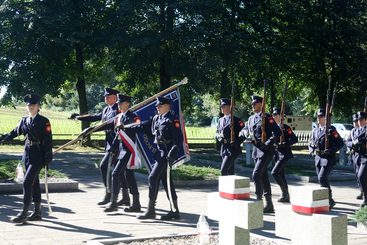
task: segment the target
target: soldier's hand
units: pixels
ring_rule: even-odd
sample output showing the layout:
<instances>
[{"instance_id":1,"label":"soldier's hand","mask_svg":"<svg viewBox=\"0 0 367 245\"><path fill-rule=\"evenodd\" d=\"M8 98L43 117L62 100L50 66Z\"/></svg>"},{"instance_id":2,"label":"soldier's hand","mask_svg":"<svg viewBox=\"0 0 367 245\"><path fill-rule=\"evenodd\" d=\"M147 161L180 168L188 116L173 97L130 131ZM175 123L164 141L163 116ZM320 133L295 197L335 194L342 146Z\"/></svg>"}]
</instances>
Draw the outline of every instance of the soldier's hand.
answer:
<instances>
[{"instance_id":1,"label":"soldier's hand","mask_svg":"<svg viewBox=\"0 0 367 245\"><path fill-rule=\"evenodd\" d=\"M125 128L123 123L116 125L116 128L119 129L124 130Z\"/></svg>"},{"instance_id":2,"label":"soldier's hand","mask_svg":"<svg viewBox=\"0 0 367 245\"><path fill-rule=\"evenodd\" d=\"M223 134L217 133L216 133L215 137L219 143L222 143L224 139L224 138Z\"/></svg>"},{"instance_id":3,"label":"soldier's hand","mask_svg":"<svg viewBox=\"0 0 367 245\"><path fill-rule=\"evenodd\" d=\"M68 119L70 119L74 120L79 116L81 115L77 113L72 113Z\"/></svg>"}]
</instances>

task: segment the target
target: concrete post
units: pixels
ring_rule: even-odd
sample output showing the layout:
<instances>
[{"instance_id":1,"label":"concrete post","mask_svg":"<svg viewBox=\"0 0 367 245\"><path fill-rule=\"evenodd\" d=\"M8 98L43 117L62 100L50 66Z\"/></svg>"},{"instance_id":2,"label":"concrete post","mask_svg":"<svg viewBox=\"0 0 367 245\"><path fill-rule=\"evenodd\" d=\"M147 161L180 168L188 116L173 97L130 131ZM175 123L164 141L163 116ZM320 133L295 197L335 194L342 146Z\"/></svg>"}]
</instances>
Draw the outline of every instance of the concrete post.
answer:
<instances>
[{"instance_id":1,"label":"concrete post","mask_svg":"<svg viewBox=\"0 0 367 245\"><path fill-rule=\"evenodd\" d=\"M219 192L210 193L208 196L208 217L219 221L219 245L242 245L249 244L249 236L250 230L263 227L263 205L262 201L253 200L249 199L250 189L250 178L232 175L230 176L219 176Z\"/></svg>"}]
</instances>

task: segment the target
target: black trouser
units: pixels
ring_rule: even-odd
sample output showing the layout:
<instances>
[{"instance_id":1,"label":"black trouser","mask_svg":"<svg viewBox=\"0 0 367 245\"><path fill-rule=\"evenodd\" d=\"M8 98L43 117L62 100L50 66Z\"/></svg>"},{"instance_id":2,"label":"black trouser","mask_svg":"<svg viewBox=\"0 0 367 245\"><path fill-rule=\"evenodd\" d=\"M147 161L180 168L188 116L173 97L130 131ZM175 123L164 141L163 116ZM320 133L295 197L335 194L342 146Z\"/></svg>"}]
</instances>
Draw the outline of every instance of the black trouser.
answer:
<instances>
[{"instance_id":1,"label":"black trouser","mask_svg":"<svg viewBox=\"0 0 367 245\"><path fill-rule=\"evenodd\" d=\"M267 168L273 157L273 151L268 151L270 152L264 152L264 155L260 158L256 158L254 159L255 163L255 166L253 170L252 177L254 181L255 185L255 193L257 197L261 197L264 193L264 197L271 196L271 187L268 175Z\"/></svg>"},{"instance_id":2,"label":"black trouser","mask_svg":"<svg viewBox=\"0 0 367 245\"><path fill-rule=\"evenodd\" d=\"M365 199L367 196L367 167L365 163L361 163L359 167L358 176L357 174L358 180L359 182L363 191Z\"/></svg>"},{"instance_id":3,"label":"black trouser","mask_svg":"<svg viewBox=\"0 0 367 245\"><path fill-rule=\"evenodd\" d=\"M116 195L118 195L120 187L121 186L124 188L129 188L131 194L139 194L137 186L135 177L134 170L126 168L128 161L130 160L131 154L128 150L123 156L117 163L112 172L112 193Z\"/></svg>"},{"instance_id":4,"label":"black trouser","mask_svg":"<svg viewBox=\"0 0 367 245\"><path fill-rule=\"evenodd\" d=\"M319 184L320 182L321 187L325 187L329 189L329 199L333 198L332 197L332 193L328 178L331 171L333 167L333 165L329 163L325 166L321 166L321 164L316 165L316 171L318 178Z\"/></svg>"},{"instance_id":5,"label":"black trouser","mask_svg":"<svg viewBox=\"0 0 367 245\"><path fill-rule=\"evenodd\" d=\"M107 187L107 179L111 180L110 181L109 185L111 186L112 182L112 171L109 172L111 173L108 173L108 165L111 164L110 169L112 170L116 164L118 160L116 157L113 157L113 158L110 163L109 161L111 154L110 152L106 152L100 164L100 169L104 186ZM108 174L110 175L108 178Z\"/></svg>"},{"instance_id":6,"label":"black trouser","mask_svg":"<svg viewBox=\"0 0 367 245\"><path fill-rule=\"evenodd\" d=\"M24 177L23 186L23 203L28 206L32 201L35 202L41 202L41 194L39 178L39 173L42 167L43 159L43 154L40 149L40 145L31 145L25 144L25 149L23 155L22 161L24 162L25 166L25 170L26 172Z\"/></svg>"},{"instance_id":7,"label":"black trouser","mask_svg":"<svg viewBox=\"0 0 367 245\"><path fill-rule=\"evenodd\" d=\"M285 176L285 167L288 160L289 159L284 158L282 159L278 159L275 164L273 168L271 173L273 177L277 183L280 187L282 191L283 192L287 190L288 188L287 182Z\"/></svg>"},{"instance_id":8,"label":"black trouser","mask_svg":"<svg viewBox=\"0 0 367 245\"><path fill-rule=\"evenodd\" d=\"M161 151L155 155L156 160L153 166L148 178L149 184L149 199L152 200L156 200L158 194L160 181L162 181L162 183L166 192L168 198L167 177L167 160L164 156L165 154ZM170 184L171 193L173 201L177 201L177 196L173 182L171 176L169 176L170 178Z\"/></svg>"},{"instance_id":9,"label":"black trouser","mask_svg":"<svg viewBox=\"0 0 367 245\"><path fill-rule=\"evenodd\" d=\"M31 202L33 197L33 202L41 202L41 194L39 178L39 173L41 169L41 165L36 163L35 164L31 163L33 164L26 164L26 171L23 184L23 203L28 206Z\"/></svg>"},{"instance_id":10,"label":"black trouser","mask_svg":"<svg viewBox=\"0 0 367 245\"><path fill-rule=\"evenodd\" d=\"M234 175L235 161L238 155L237 153L236 155L228 156L224 156L222 157L221 174L222 176L229 175Z\"/></svg>"},{"instance_id":11,"label":"black trouser","mask_svg":"<svg viewBox=\"0 0 367 245\"><path fill-rule=\"evenodd\" d=\"M356 179L357 181L357 185L362 192L363 190L360 183L358 176L359 168L360 168L360 164L358 162L358 156L354 154L356 154L357 153L352 153L351 157L351 161L353 165L355 172Z\"/></svg>"}]
</instances>

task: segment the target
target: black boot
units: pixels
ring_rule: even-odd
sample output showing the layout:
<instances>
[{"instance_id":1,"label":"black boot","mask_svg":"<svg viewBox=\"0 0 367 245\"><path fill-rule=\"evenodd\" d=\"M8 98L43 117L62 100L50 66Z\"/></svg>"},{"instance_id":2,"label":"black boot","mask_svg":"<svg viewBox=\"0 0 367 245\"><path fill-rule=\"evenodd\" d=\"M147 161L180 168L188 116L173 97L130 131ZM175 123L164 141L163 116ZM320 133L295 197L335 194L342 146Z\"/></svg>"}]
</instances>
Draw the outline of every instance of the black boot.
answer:
<instances>
[{"instance_id":1,"label":"black boot","mask_svg":"<svg viewBox=\"0 0 367 245\"><path fill-rule=\"evenodd\" d=\"M12 222L17 223L24 223L26 222L28 218L27 215L29 207L29 205L23 204L23 209L20 213L19 212L17 216L11 219Z\"/></svg>"},{"instance_id":2,"label":"black boot","mask_svg":"<svg viewBox=\"0 0 367 245\"><path fill-rule=\"evenodd\" d=\"M290 201L289 193L287 188L282 188L282 195L278 200L278 202L285 203L289 203Z\"/></svg>"},{"instance_id":3,"label":"black boot","mask_svg":"<svg viewBox=\"0 0 367 245\"><path fill-rule=\"evenodd\" d=\"M360 193L357 197L356 195L356 199L361 200L363 199L363 191L360 191Z\"/></svg>"},{"instance_id":4,"label":"black boot","mask_svg":"<svg viewBox=\"0 0 367 245\"><path fill-rule=\"evenodd\" d=\"M110 202L111 198L111 193L108 193L106 192L103 200L99 202L98 201L98 205L104 205Z\"/></svg>"},{"instance_id":5,"label":"black boot","mask_svg":"<svg viewBox=\"0 0 367 245\"><path fill-rule=\"evenodd\" d=\"M141 207L139 198L139 194L134 194L133 197L133 202L132 206L129 207L124 209L125 212L141 212Z\"/></svg>"},{"instance_id":6,"label":"black boot","mask_svg":"<svg viewBox=\"0 0 367 245\"><path fill-rule=\"evenodd\" d=\"M174 200L173 203L175 210L174 212L171 207L171 211L169 211L166 215L162 215L161 218L161 220L169 220L176 219L176 220L180 219L180 215L178 207L177 200Z\"/></svg>"},{"instance_id":7,"label":"black boot","mask_svg":"<svg viewBox=\"0 0 367 245\"><path fill-rule=\"evenodd\" d=\"M362 208L367 207L367 199L366 196L360 206Z\"/></svg>"},{"instance_id":8,"label":"black boot","mask_svg":"<svg viewBox=\"0 0 367 245\"><path fill-rule=\"evenodd\" d=\"M103 211L106 212L111 212L118 211L117 199L117 195L113 194L112 194L111 198L111 202L109 206L110 207L108 207Z\"/></svg>"},{"instance_id":9,"label":"black boot","mask_svg":"<svg viewBox=\"0 0 367 245\"><path fill-rule=\"evenodd\" d=\"M336 204L334 200L332 199L334 198L330 198L329 201L329 208L332 209Z\"/></svg>"},{"instance_id":10,"label":"black boot","mask_svg":"<svg viewBox=\"0 0 367 245\"><path fill-rule=\"evenodd\" d=\"M117 203L119 207L120 206L130 206L130 200L129 193L127 188L123 188L122 191L122 199Z\"/></svg>"},{"instance_id":11,"label":"black boot","mask_svg":"<svg viewBox=\"0 0 367 245\"><path fill-rule=\"evenodd\" d=\"M271 196L266 196L265 199L266 203L264 209L263 208L263 213L274 213L275 211L274 212L274 207L273 205Z\"/></svg>"},{"instance_id":12,"label":"black boot","mask_svg":"<svg viewBox=\"0 0 367 245\"><path fill-rule=\"evenodd\" d=\"M34 205L34 211L29 217L28 215L28 220L31 221L38 221L42 220L41 211L41 203L39 202L35 202Z\"/></svg>"},{"instance_id":13,"label":"black boot","mask_svg":"<svg viewBox=\"0 0 367 245\"><path fill-rule=\"evenodd\" d=\"M148 207L145 213L142 215L137 216L138 219L155 219L156 214L155 211L155 200L149 200Z\"/></svg>"}]
</instances>

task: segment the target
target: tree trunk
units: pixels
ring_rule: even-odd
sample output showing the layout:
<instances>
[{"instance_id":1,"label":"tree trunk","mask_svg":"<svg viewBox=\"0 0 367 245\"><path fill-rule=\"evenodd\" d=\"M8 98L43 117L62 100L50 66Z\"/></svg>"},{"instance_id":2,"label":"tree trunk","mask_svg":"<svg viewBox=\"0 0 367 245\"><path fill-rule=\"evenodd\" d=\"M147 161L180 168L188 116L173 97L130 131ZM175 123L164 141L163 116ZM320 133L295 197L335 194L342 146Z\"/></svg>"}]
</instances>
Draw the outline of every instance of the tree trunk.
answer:
<instances>
[{"instance_id":1,"label":"tree trunk","mask_svg":"<svg viewBox=\"0 0 367 245\"><path fill-rule=\"evenodd\" d=\"M79 101L79 108L80 114L84 114L88 113L88 109L86 93L86 89L84 75L84 68L83 51L80 45L81 44L75 44L76 61L77 73L77 80L76 87L78 95ZM82 130L88 127L89 127L90 123L82 121Z\"/></svg>"},{"instance_id":2,"label":"tree trunk","mask_svg":"<svg viewBox=\"0 0 367 245\"><path fill-rule=\"evenodd\" d=\"M174 17L174 13L173 0L169 0L166 5L164 0L160 5L161 21L161 25L162 35L160 51L160 66L159 70L160 78L160 89L162 90L168 88L171 84L171 80L172 76L171 71L171 64L172 60L171 56L172 42L173 31Z\"/></svg>"}]
</instances>

